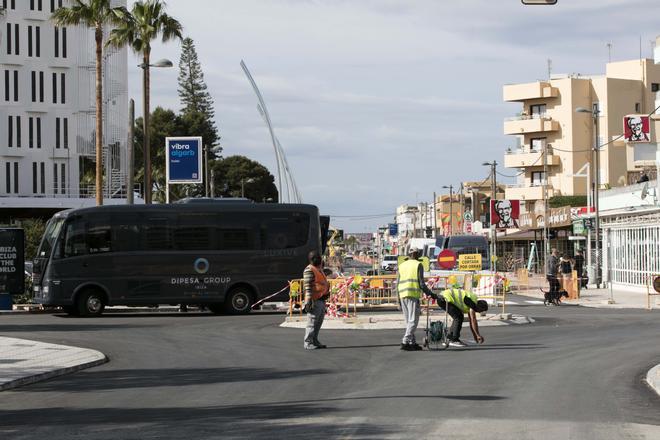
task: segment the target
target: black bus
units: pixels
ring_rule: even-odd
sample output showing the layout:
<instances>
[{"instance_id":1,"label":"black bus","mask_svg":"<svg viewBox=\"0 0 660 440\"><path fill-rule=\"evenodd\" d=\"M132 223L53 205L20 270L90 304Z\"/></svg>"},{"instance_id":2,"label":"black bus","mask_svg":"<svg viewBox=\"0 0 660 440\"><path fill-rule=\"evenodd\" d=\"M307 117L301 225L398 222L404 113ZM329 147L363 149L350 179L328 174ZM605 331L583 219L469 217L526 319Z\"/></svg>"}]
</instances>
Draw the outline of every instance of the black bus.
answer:
<instances>
[{"instance_id":1,"label":"black bus","mask_svg":"<svg viewBox=\"0 0 660 440\"><path fill-rule=\"evenodd\" d=\"M204 305L214 313L247 314L255 302L286 287L289 279L300 278L311 250L322 250L322 223L316 206L300 204L264 204L245 201L209 201L163 205L140 205L106 206L69 210L58 213L49 221L34 263L34 298L37 303L49 306L61 306L66 312L83 316L99 316L107 305L140 306L162 304ZM274 301L289 298L286 288Z\"/></svg>"}]
</instances>

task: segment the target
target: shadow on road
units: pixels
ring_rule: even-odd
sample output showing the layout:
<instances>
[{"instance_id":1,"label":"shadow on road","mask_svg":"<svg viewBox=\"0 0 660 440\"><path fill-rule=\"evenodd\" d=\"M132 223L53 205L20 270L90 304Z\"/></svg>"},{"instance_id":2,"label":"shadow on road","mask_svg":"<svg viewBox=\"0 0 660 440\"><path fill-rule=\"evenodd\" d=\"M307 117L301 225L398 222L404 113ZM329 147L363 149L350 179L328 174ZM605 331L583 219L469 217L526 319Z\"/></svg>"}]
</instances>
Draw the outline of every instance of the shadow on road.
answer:
<instances>
[{"instance_id":1,"label":"shadow on road","mask_svg":"<svg viewBox=\"0 0 660 440\"><path fill-rule=\"evenodd\" d=\"M375 344L371 345L362 345L340 346L331 346L327 347L328 350L335 349L356 349L371 348L392 347L400 347L400 344Z\"/></svg>"},{"instance_id":2,"label":"shadow on road","mask_svg":"<svg viewBox=\"0 0 660 440\"><path fill-rule=\"evenodd\" d=\"M171 368L92 371L84 371L77 374L75 378L65 385L67 390L73 392L81 392L138 388L178 387L224 383L262 381L302 378L309 376L327 374L331 371L320 369L294 370L286 371L268 368L226 367L228 368L191 368L175 369ZM62 380L67 380L65 377L47 382L39 383L16 390L18 392L33 392L56 391L62 389Z\"/></svg>"},{"instance_id":3,"label":"shadow on road","mask_svg":"<svg viewBox=\"0 0 660 440\"><path fill-rule=\"evenodd\" d=\"M70 332L93 331L111 331L127 329L148 328L156 327L158 326L148 324L140 325L112 324L107 324L103 325L97 324L91 324L88 319L77 324L60 324L56 323L48 324L16 324L0 325L0 333L8 333L13 332L17 333L48 332Z\"/></svg>"}]
</instances>

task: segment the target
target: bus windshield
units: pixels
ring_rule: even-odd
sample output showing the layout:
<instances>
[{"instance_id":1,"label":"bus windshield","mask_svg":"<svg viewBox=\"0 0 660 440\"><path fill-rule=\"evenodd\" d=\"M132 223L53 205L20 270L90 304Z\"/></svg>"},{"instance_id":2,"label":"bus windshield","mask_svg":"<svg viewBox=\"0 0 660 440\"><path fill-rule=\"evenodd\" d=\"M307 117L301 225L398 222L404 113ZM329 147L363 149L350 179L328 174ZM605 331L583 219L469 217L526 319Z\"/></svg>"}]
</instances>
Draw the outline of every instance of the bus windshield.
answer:
<instances>
[{"instance_id":1,"label":"bus windshield","mask_svg":"<svg viewBox=\"0 0 660 440\"><path fill-rule=\"evenodd\" d=\"M55 244L60 233L60 231L64 222L64 218L54 218L47 222L45 231L39 248L37 254L37 258L46 258L50 257L52 249Z\"/></svg>"}]
</instances>

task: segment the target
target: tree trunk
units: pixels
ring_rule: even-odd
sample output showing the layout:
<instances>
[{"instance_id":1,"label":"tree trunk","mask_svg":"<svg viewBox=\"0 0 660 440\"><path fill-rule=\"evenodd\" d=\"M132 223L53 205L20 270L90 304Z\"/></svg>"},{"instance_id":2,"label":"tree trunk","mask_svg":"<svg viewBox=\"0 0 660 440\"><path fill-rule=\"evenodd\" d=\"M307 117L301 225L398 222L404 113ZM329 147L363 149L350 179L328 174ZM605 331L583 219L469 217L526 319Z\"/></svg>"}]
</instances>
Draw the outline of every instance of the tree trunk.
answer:
<instances>
[{"instance_id":1,"label":"tree trunk","mask_svg":"<svg viewBox=\"0 0 660 440\"><path fill-rule=\"evenodd\" d=\"M102 68L103 34L103 30L101 26L97 26L95 30L96 54L96 137L95 142L96 164L95 189L96 197L96 205L103 205L103 103L102 98L103 94L102 75Z\"/></svg>"},{"instance_id":2,"label":"tree trunk","mask_svg":"<svg viewBox=\"0 0 660 440\"><path fill-rule=\"evenodd\" d=\"M152 179L150 141L149 136L149 119L150 115L149 104L149 98L150 80L149 76L150 50L146 49L143 55L143 134L144 174L144 182L145 186L144 191L144 196L145 204L151 204L152 200Z\"/></svg>"}]
</instances>

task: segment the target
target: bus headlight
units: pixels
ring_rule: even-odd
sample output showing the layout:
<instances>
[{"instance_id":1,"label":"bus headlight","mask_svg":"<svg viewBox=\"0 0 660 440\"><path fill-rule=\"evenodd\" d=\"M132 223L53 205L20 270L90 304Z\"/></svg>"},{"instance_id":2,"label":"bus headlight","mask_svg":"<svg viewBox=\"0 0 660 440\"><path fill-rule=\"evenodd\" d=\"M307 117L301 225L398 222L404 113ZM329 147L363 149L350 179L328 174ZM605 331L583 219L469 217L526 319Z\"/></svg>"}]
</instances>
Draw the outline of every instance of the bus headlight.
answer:
<instances>
[{"instance_id":1,"label":"bus headlight","mask_svg":"<svg viewBox=\"0 0 660 440\"><path fill-rule=\"evenodd\" d=\"M49 293L49 286L44 286L43 289L43 294L45 295Z\"/></svg>"}]
</instances>

